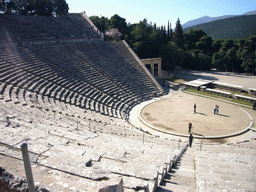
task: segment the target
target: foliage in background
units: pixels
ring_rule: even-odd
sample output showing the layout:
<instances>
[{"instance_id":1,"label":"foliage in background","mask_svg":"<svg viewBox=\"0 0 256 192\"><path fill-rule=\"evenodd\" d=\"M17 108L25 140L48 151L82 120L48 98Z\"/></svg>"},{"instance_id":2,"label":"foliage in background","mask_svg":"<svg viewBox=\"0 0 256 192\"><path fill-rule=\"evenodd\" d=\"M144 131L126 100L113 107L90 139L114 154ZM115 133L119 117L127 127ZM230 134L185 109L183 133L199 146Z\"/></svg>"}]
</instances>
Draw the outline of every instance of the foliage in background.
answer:
<instances>
[{"instance_id":1,"label":"foliage in background","mask_svg":"<svg viewBox=\"0 0 256 192\"><path fill-rule=\"evenodd\" d=\"M162 68L168 71L173 70L178 66L190 69L201 70L208 70L212 68L215 68L221 71L228 71L242 73L244 72L252 74L256 74L255 57L255 49L256 41L255 43L256 36L252 36L248 38L236 40L230 39L212 39L204 30L197 28L188 30L184 33L179 19L177 20L174 33L172 30L171 25L168 20L167 29L164 26L158 27L154 24L150 23L145 19L135 24L126 23L126 20L115 14L110 19L103 17L92 16L91 19L98 28L103 32L112 28L117 28L122 34L122 39L125 39L141 59L148 58L162 57ZM242 21L244 21L244 16L241 20Z\"/></svg>"},{"instance_id":2,"label":"foliage in background","mask_svg":"<svg viewBox=\"0 0 256 192\"><path fill-rule=\"evenodd\" d=\"M195 30L199 28L201 29L214 39L232 39L237 40L241 38L245 38L254 35L256 35L256 25L255 23L256 19L256 15L238 15L240 16L229 17L231 18L222 19L198 25L193 26L186 28L183 29L184 33L186 33L191 29Z\"/></svg>"},{"instance_id":3,"label":"foliage in background","mask_svg":"<svg viewBox=\"0 0 256 192\"><path fill-rule=\"evenodd\" d=\"M164 26L159 27L155 24L150 23L145 19L135 24L127 23L125 18L120 17L117 13L109 19L105 17L92 16L90 18L100 31L104 33L114 28L120 31L112 34L107 40L119 39L122 33L121 39L125 39L141 59L150 58L162 57L162 65L163 69L168 71L173 70L178 66L190 69L201 70L207 70L215 68L221 71L228 71L242 73L256 74L256 35L248 37L246 35L248 30L255 34L256 29L256 25L252 25L252 21L255 21L256 15L239 16L203 24L201 25L211 27L211 36L213 31L220 31L228 36L232 29L235 33L243 34L246 38L241 38L237 40L225 38L223 39L214 39L204 31L195 26L190 28L190 30L186 29L184 34L179 18L177 19L175 31L172 31L171 24L168 20L167 28ZM36 15L47 16L58 16L68 14L69 7L65 0L0 0L0 10L8 14ZM220 26L223 21L225 25Z\"/></svg>"},{"instance_id":4,"label":"foliage in background","mask_svg":"<svg viewBox=\"0 0 256 192\"><path fill-rule=\"evenodd\" d=\"M8 14L17 14L28 15L49 16L59 16L67 14L69 9L68 5L65 0L1 0L0 5L0 10Z\"/></svg>"}]
</instances>

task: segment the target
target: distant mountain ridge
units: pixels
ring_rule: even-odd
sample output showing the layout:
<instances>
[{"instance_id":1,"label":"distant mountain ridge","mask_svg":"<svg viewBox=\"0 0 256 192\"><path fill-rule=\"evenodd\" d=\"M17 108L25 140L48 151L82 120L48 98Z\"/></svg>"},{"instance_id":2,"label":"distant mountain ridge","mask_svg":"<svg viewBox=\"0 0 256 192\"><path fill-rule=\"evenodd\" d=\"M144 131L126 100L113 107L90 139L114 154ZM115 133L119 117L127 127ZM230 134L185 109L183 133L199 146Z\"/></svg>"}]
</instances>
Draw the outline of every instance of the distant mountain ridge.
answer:
<instances>
[{"instance_id":1,"label":"distant mountain ridge","mask_svg":"<svg viewBox=\"0 0 256 192\"><path fill-rule=\"evenodd\" d=\"M224 16L214 17L205 16L192 20L191 20L187 22L182 25L183 29L197 25L198 25L209 22L216 21L216 20L225 19L231 17L240 16L238 15L222 15ZM250 11L243 14L241 15L252 15L256 14L256 10L252 11Z\"/></svg>"},{"instance_id":2,"label":"distant mountain ridge","mask_svg":"<svg viewBox=\"0 0 256 192\"><path fill-rule=\"evenodd\" d=\"M221 19L196 25L183 29L183 32L186 33L191 29L196 30L194 29L199 29L203 30L206 34L214 39L226 39L230 38L233 39L246 38L253 35L256 35L256 14L250 14L248 15L244 14L239 16L229 17L225 19Z\"/></svg>"}]
</instances>

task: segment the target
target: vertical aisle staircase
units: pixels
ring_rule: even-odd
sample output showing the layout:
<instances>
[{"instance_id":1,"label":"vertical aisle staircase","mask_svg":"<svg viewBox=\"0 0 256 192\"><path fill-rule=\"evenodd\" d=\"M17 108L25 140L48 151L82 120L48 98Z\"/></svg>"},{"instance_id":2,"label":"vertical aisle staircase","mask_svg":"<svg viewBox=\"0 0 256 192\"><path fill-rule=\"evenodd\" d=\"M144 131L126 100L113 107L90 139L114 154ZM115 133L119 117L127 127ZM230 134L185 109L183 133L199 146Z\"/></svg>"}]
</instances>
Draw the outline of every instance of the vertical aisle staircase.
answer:
<instances>
[{"instance_id":1,"label":"vertical aisle staircase","mask_svg":"<svg viewBox=\"0 0 256 192\"><path fill-rule=\"evenodd\" d=\"M196 191L196 180L195 175L196 173L195 168L194 149L189 147L187 149L171 170L166 176L164 180L159 187L158 186L157 192L192 192Z\"/></svg>"}]
</instances>

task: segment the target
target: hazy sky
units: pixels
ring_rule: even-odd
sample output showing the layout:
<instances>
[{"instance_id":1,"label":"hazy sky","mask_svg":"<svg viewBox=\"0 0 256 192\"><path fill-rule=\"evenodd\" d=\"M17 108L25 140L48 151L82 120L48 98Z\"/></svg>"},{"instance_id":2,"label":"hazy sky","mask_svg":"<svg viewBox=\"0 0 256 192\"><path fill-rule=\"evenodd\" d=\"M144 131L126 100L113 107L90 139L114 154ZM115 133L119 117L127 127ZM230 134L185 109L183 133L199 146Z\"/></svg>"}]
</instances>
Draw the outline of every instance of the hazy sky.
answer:
<instances>
[{"instance_id":1,"label":"hazy sky","mask_svg":"<svg viewBox=\"0 0 256 192\"><path fill-rule=\"evenodd\" d=\"M169 19L174 29L177 18L180 18L181 24L183 24L190 20L196 19L206 15L212 17L226 15L238 15L243 14L249 11L256 10L256 0L142 0L138 1L134 0L110 0L112 1L104 0L65 0L69 5L69 13L79 13L85 11L88 16L104 16L109 18L115 14L118 14L120 17L125 18L127 23L137 23L145 18L149 21L148 22L156 23L159 28L162 25L167 25Z\"/></svg>"}]
</instances>

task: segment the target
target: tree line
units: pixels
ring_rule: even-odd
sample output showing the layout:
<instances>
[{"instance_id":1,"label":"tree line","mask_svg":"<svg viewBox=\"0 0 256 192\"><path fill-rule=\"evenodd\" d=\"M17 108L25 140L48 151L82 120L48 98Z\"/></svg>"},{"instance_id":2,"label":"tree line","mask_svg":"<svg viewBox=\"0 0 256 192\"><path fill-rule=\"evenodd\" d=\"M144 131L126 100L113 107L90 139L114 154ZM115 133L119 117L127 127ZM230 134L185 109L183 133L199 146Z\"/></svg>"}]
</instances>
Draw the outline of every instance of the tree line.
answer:
<instances>
[{"instance_id":1,"label":"tree line","mask_svg":"<svg viewBox=\"0 0 256 192\"><path fill-rule=\"evenodd\" d=\"M122 34L122 39L126 40L127 42L141 59L160 57L162 58L162 66L164 70L170 71L178 66L190 69L199 70L208 70L214 68L220 71L227 71L241 73L245 73L256 74L256 35L236 40L230 39L213 39L200 29L190 30L186 33L184 33L178 17L174 31L171 29L171 23L168 22L167 27L164 26L158 27L145 19L135 24L127 23L125 18L120 17L119 15L115 14L109 19L105 17L91 16L90 18L100 31L105 33L107 31L113 28L117 28Z\"/></svg>"},{"instance_id":2,"label":"tree line","mask_svg":"<svg viewBox=\"0 0 256 192\"><path fill-rule=\"evenodd\" d=\"M8 14L16 14L27 15L48 16L59 16L64 15L68 13L69 7L65 0L0 0L0 10Z\"/></svg>"}]
</instances>

